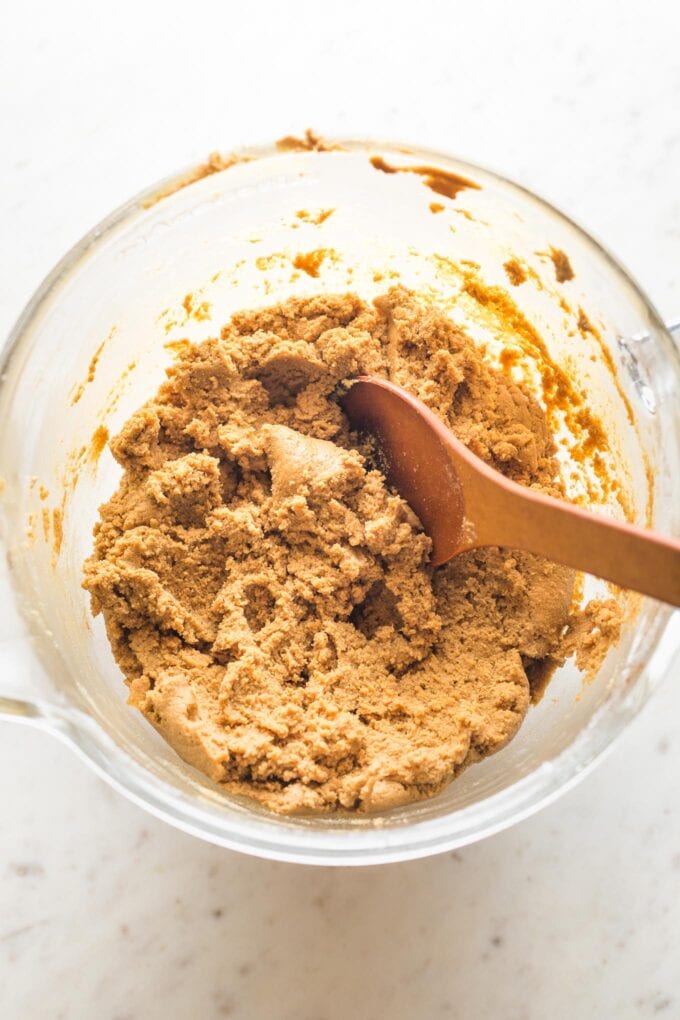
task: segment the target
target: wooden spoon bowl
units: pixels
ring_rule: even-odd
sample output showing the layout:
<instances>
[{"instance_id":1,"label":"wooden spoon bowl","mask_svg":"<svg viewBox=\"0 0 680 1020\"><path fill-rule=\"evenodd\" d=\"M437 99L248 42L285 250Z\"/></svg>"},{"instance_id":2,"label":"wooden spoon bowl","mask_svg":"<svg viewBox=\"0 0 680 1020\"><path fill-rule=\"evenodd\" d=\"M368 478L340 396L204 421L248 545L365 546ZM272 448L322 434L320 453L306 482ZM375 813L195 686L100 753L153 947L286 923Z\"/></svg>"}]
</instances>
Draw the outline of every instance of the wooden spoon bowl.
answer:
<instances>
[{"instance_id":1,"label":"wooden spoon bowl","mask_svg":"<svg viewBox=\"0 0 680 1020\"><path fill-rule=\"evenodd\" d=\"M341 400L352 427L374 433L383 452L388 480L413 509L433 543L431 563L436 566L469 549L488 545L528 551L677 606L680 602L680 542L651 531L605 517L512 482L471 453L427 406L400 386L383 379L363 377L354 382Z\"/></svg>"}]
</instances>

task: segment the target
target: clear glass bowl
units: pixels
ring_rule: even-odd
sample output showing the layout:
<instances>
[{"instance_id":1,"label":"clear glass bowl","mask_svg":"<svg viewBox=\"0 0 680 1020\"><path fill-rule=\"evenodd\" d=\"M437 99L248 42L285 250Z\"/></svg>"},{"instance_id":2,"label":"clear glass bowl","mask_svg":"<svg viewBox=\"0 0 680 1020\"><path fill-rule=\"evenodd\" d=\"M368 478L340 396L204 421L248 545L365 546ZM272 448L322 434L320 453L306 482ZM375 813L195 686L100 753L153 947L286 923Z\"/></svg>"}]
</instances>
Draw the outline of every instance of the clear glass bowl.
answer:
<instances>
[{"instance_id":1,"label":"clear glass bowl","mask_svg":"<svg viewBox=\"0 0 680 1020\"><path fill-rule=\"evenodd\" d=\"M0 577L8 664L0 684L0 715L40 725L71 744L111 783L151 812L214 843L270 858L321 864L368 864L419 857L479 840L537 810L581 778L631 720L668 669L679 644L668 607L629 595L623 638L588 686L570 663L557 672L543 701L531 710L518 736L504 751L465 772L437 797L378 817L280 817L226 794L179 759L137 712L126 705L126 691L99 619L93 621L80 580L98 507L115 488L119 470L101 443L103 425L112 433L156 390L174 353L166 344L210 335L233 311L300 294L352 290L369 299L398 281L436 300L488 347L492 359L511 338L461 290L461 273L470 269L506 291L540 331L550 351L584 389L610 437L614 461L635 519L674 535L680 533L680 505L671 492L678 464L680 365L671 337L647 298L605 249L556 210L513 182L440 153L369 141L345 141L341 151L280 151L274 146L248 150L237 164L172 191L187 175L158 184L111 215L65 256L30 301L4 350L0 396L0 474L5 483L0 508L4 550ZM422 173L383 173L370 164L369 155L399 166L435 166L476 182L452 200L430 190ZM510 286L502 263L517 255L537 274L519 287ZM575 279L557 284L548 246L568 253ZM318 278L294 267L296 253L322 251ZM575 323L580 306L602 335L602 347ZM588 465L578 468L570 483L575 496L587 481ZM574 437L560 435L565 462Z\"/></svg>"}]
</instances>

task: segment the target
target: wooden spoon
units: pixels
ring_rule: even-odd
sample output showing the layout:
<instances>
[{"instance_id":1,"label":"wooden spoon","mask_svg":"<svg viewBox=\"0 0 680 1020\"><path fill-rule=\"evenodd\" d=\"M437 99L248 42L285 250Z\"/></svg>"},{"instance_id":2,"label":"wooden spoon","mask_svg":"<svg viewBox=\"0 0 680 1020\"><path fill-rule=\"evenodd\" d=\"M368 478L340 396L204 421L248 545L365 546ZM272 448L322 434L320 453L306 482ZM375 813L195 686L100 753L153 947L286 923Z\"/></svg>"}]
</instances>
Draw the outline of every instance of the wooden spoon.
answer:
<instances>
[{"instance_id":1,"label":"wooden spoon","mask_svg":"<svg viewBox=\"0 0 680 1020\"><path fill-rule=\"evenodd\" d=\"M680 606L680 542L634 526L609 519L512 482L471 453L424 404L401 387L384 379L362 377L354 382L341 400L352 427L374 433L385 457L387 478L413 509L433 543L431 563L439 566L463 551L482 546L498 546L528 551L672 604Z\"/></svg>"}]
</instances>

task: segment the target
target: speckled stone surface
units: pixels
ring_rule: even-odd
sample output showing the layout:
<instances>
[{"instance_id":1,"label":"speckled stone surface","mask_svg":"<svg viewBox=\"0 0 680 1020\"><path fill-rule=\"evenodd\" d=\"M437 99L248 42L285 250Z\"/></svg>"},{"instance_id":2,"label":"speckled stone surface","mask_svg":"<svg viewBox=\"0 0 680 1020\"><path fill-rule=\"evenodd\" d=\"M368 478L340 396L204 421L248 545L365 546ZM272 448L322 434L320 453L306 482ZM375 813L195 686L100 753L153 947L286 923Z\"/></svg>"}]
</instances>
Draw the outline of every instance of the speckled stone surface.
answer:
<instances>
[{"instance_id":1,"label":"speckled stone surface","mask_svg":"<svg viewBox=\"0 0 680 1020\"><path fill-rule=\"evenodd\" d=\"M292 1020L500 1018L507 1020L680 1017L680 684L663 687L593 776L541 814L484 843L428 861L363 870L308 869L248 859L197 841L152 819L114 793L65 748L43 733L2 723L0 731L0 1014L4 1020L172 1020L183 1017ZM518 7L497 1L477 5L380 3L276 4L259 2L246 6L165 3L162 12L124 3L108 7L65 2L40 11L14 4L0 35L0 108L5 144L0 176L0 336L4 336L33 289L65 249L109 210L149 182L213 149L314 126L330 134L383 135L451 149L519 178L560 205L607 242L640 280L667 319L680 317L680 12L676 5L653 0L642 11L607 0L567 5L531 2ZM14 662L11 651L0 659L9 676Z\"/></svg>"}]
</instances>

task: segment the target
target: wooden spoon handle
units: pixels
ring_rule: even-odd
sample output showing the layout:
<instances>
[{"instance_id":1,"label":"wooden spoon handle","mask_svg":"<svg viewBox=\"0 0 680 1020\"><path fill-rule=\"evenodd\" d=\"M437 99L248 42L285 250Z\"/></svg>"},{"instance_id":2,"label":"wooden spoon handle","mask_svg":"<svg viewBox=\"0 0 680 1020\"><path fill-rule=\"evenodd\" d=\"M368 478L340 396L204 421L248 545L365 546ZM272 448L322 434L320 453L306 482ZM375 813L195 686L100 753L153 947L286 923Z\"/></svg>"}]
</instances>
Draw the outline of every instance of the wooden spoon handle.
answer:
<instances>
[{"instance_id":1,"label":"wooden spoon handle","mask_svg":"<svg viewBox=\"0 0 680 1020\"><path fill-rule=\"evenodd\" d=\"M474 544L493 544L533 552L576 569L593 574L623 587L635 590L676 606L680 606L680 542L638 527L616 521L533 491L505 479L501 490L494 493L494 520L488 529L482 526Z\"/></svg>"}]
</instances>

